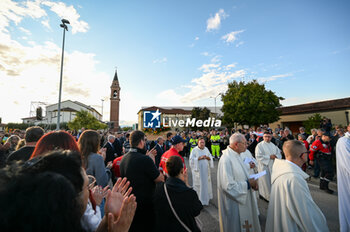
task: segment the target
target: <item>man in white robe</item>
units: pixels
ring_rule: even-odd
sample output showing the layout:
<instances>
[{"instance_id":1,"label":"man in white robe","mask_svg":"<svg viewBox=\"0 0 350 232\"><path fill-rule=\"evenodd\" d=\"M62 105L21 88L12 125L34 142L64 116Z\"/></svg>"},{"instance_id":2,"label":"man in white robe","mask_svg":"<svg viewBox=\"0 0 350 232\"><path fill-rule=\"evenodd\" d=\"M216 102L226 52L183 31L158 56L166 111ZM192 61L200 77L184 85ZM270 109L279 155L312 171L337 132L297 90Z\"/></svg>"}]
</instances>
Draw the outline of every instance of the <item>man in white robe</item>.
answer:
<instances>
[{"instance_id":1,"label":"man in white robe","mask_svg":"<svg viewBox=\"0 0 350 232\"><path fill-rule=\"evenodd\" d=\"M258 185L257 180L249 179L249 174L248 169L240 156L247 148L247 142L244 136L239 133L235 133L230 138L230 145L223 152L218 165L217 176L218 200L220 232L227 232L252 231L257 232L261 231L259 220L257 212L258 212L256 201L253 201L255 197L253 191L258 189Z\"/></svg>"},{"instance_id":2,"label":"man in white robe","mask_svg":"<svg viewBox=\"0 0 350 232\"><path fill-rule=\"evenodd\" d=\"M198 145L192 149L190 156L190 166L192 171L193 187L197 194L203 206L204 205L209 205L209 200L213 198L212 188L211 175L210 168L214 168L213 158L209 150L205 145L205 140L201 136L198 140Z\"/></svg>"},{"instance_id":3,"label":"man in white robe","mask_svg":"<svg viewBox=\"0 0 350 232\"><path fill-rule=\"evenodd\" d=\"M269 132L265 132L263 136L263 141L259 143L256 147L255 151L255 155L258 163L258 172L266 171L266 175L265 175L259 179L259 193L265 200L269 201L270 196L271 184L271 178L272 168L274 161L276 158L281 159L281 154L279 148L271 142L272 136Z\"/></svg>"},{"instance_id":4,"label":"man in white robe","mask_svg":"<svg viewBox=\"0 0 350 232\"><path fill-rule=\"evenodd\" d=\"M339 139L336 145L337 174L338 198L339 208L340 232L350 231L350 123L347 128L348 130L343 137L339 138Z\"/></svg>"},{"instance_id":5,"label":"man in white robe","mask_svg":"<svg viewBox=\"0 0 350 232\"><path fill-rule=\"evenodd\" d=\"M283 151L287 160L282 160L276 159L273 166L272 177L272 184L270 200L268 208L265 232L266 231L273 232L288 231L295 232L299 231L312 232L318 232L329 231L326 220L323 214L312 198L306 180L309 176L300 168L307 160L308 153L303 142L295 140L289 140L283 144Z\"/></svg>"}]
</instances>

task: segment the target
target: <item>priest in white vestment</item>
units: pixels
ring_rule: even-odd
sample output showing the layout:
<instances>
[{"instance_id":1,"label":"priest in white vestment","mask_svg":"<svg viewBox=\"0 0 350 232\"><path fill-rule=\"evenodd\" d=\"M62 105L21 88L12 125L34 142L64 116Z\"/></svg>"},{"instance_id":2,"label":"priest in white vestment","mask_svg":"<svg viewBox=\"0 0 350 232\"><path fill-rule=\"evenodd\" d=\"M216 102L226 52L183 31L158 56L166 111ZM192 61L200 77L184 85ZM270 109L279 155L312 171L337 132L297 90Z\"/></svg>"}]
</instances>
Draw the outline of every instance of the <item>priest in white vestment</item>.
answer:
<instances>
[{"instance_id":1,"label":"priest in white vestment","mask_svg":"<svg viewBox=\"0 0 350 232\"><path fill-rule=\"evenodd\" d=\"M245 137L239 133L235 133L230 138L230 145L223 152L218 165L217 176L219 223L221 232L235 232L244 231L257 232L261 231L258 215L258 207L254 198L255 198L253 190L258 190L258 184L257 180L249 179L249 172L240 155L247 149L247 143Z\"/></svg>"},{"instance_id":2,"label":"priest in white vestment","mask_svg":"<svg viewBox=\"0 0 350 232\"><path fill-rule=\"evenodd\" d=\"M339 210L340 230L341 232L350 231L350 123L348 127L347 126L348 131L344 136L339 139L336 145L336 150L337 172L338 199L339 205Z\"/></svg>"},{"instance_id":3,"label":"priest in white vestment","mask_svg":"<svg viewBox=\"0 0 350 232\"><path fill-rule=\"evenodd\" d=\"M276 158L281 159L281 154L279 148L271 142L272 136L269 132L265 132L263 136L263 141L259 143L256 147L255 152L256 159L258 163L258 172L266 171L266 175L260 178L259 181L259 193L265 200L269 201L270 196L271 184L271 178L272 168L274 161Z\"/></svg>"},{"instance_id":4,"label":"priest in white vestment","mask_svg":"<svg viewBox=\"0 0 350 232\"><path fill-rule=\"evenodd\" d=\"M289 140L284 143L283 150L287 160L282 160L276 159L273 166L272 177L272 184L270 200L268 208L265 232L266 231L271 232L296 232L300 231L309 232L325 232L329 231L325 217L313 200L305 178L310 177L300 168L307 160L308 153L303 142L295 140Z\"/></svg>"},{"instance_id":5,"label":"priest in white vestment","mask_svg":"<svg viewBox=\"0 0 350 232\"><path fill-rule=\"evenodd\" d=\"M205 141L201 136L198 140L198 145L194 148L193 148L189 158L190 162L190 166L192 171L193 187L197 194L203 206L204 205L209 205L209 200L213 198L212 188L211 175L210 168L214 168L213 158L209 150L205 145Z\"/></svg>"}]
</instances>

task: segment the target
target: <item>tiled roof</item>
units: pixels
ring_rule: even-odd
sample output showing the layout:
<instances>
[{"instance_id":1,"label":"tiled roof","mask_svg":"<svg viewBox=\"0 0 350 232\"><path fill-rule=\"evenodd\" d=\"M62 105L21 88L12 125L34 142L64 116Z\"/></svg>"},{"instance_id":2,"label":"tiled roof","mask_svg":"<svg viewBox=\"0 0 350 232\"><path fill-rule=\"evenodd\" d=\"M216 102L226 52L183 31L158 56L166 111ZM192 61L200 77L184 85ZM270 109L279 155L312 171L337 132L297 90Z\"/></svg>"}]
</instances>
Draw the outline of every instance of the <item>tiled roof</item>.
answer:
<instances>
[{"instance_id":1,"label":"tiled roof","mask_svg":"<svg viewBox=\"0 0 350 232\"><path fill-rule=\"evenodd\" d=\"M284 107L280 107L280 108L282 115L298 114L303 113L311 113L325 111L348 109L350 108L350 96L349 98L345 98L333 100L324 101L297 105Z\"/></svg>"}]
</instances>

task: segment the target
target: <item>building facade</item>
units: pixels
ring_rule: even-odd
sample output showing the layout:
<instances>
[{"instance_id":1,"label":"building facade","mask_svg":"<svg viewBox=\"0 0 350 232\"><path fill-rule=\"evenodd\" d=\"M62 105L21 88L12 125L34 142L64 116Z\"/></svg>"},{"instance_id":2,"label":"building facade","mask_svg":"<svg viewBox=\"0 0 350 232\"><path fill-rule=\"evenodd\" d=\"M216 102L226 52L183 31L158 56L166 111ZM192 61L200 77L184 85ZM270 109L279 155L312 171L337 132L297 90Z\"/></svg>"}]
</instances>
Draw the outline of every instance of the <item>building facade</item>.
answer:
<instances>
[{"instance_id":1,"label":"building facade","mask_svg":"<svg viewBox=\"0 0 350 232\"><path fill-rule=\"evenodd\" d=\"M317 102L297 105L284 107L280 107L281 113L280 119L276 122L270 124L270 128L277 128L277 124L281 124L281 127L286 127L290 128L293 133L299 133L299 127L303 126L303 122L307 121L309 117L317 113L324 117L331 119L332 125L340 125L345 126L349 124L350 98L343 98L339 99Z\"/></svg>"},{"instance_id":2,"label":"building facade","mask_svg":"<svg viewBox=\"0 0 350 232\"><path fill-rule=\"evenodd\" d=\"M77 101L66 100L66 101L61 102L60 123L72 121L76 116L76 113L82 110L87 111L100 121L102 121L102 114L92 107ZM49 124L56 123L57 123L58 109L58 103L50 105L49 104L46 108L46 115L43 121Z\"/></svg>"}]
</instances>

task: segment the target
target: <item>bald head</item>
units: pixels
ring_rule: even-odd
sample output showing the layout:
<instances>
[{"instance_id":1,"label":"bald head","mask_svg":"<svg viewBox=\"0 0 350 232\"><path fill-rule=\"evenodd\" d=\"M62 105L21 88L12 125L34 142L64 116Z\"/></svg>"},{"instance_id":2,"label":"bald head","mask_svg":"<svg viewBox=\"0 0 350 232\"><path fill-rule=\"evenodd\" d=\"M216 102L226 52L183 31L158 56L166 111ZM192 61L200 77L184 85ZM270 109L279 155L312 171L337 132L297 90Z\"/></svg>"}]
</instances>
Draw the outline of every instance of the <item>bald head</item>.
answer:
<instances>
[{"instance_id":1,"label":"bald head","mask_svg":"<svg viewBox=\"0 0 350 232\"><path fill-rule=\"evenodd\" d=\"M296 140L289 140L285 142L283 146L283 151L287 160L291 161L299 165L300 166L304 163L305 163L307 159L307 155L302 155L307 152L307 151L303 142Z\"/></svg>"}]
</instances>

